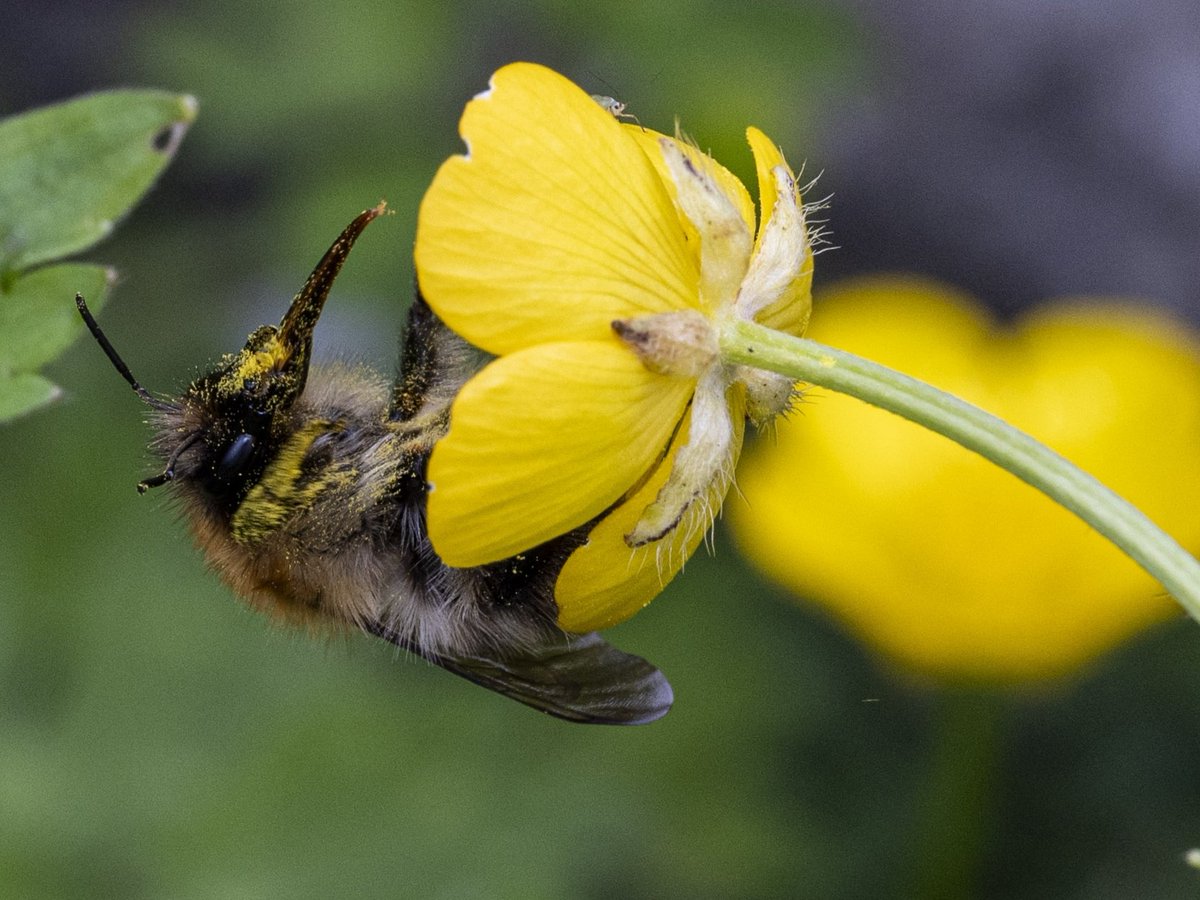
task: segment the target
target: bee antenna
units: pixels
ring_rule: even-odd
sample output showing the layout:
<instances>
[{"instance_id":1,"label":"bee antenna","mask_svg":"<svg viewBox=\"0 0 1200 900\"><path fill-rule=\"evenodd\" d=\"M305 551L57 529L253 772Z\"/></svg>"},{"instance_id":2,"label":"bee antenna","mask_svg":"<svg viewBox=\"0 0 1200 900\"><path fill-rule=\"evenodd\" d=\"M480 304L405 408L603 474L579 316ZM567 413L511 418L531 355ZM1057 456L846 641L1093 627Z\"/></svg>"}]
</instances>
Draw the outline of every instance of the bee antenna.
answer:
<instances>
[{"instance_id":1,"label":"bee antenna","mask_svg":"<svg viewBox=\"0 0 1200 900\"><path fill-rule=\"evenodd\" d=\"M116 369L131 386L141 399L156 409L163 409L166 405L141 386L105 335L88 308L82 294L76 292L75 301L80 314L89 330Z\"/></svg>"}]
</instances>

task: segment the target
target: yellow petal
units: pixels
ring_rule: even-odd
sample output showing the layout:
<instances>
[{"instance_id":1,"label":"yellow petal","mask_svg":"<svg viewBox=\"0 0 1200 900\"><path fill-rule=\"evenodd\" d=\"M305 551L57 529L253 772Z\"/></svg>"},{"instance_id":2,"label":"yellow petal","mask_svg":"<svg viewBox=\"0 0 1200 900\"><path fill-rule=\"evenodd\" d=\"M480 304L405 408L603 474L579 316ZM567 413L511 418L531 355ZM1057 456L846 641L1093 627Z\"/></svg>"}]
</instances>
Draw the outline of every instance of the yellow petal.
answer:
<instances>
[{"instance_id":1,"label":"yellow petal","mask_svg":"<svg viewBox=\"0 0 1200 900\"><path fill-rule=\"evenodd\" d=\"M672 196L675 197L675 182L667 167L661 144L662 140L670 141L696 166L706 172L736 207L750 230L754 231L756 222L753 201L741 180L712 157L704 153L693 144L637 125L625 124L624 129L641 147Z\"/></svg>"},{"instance_id":2,"label":"yellow petal","mask_svg":"<svg viewBox=\"0 0 1200 900\"><path fill-rule=\"evenodd\" d=\"M780 149L758 128L751 126L746 129L746 136L754 157L759 195L759 220L758 239L761 240L762 227L770 216L777 199L777 187L772 171L778 165L788 166Z\"/></svg>"},{"instance_id":3,"label":"yellow petal","mask_svg":"<svg viewBox=\"0 0 1200 900\"><path fill-rule=\"evenodd\" d=\"M506 558L579 526L605 510L646 476L663 452L693 390L694 381L650 373L628 349L611 339L607 341L543 344L495 360L463 387L452 407L450 431L435 447L429 465L428 529L435 550L451 566L472 566Z\"/></svg>"},{"instance_id":4,"label":"yellow petal","mask_svg":"<svg viewBox=\"0 0 1200 900\"><path fill-rule=\"evenodd\" d=\"M747 271L753 245L753 228L749 227L733 201L711 175L709 167L696 164L680 142L662 138L660 145L669 172L676 186L675 197L677 206L692 223L699 236L700 266L699 294L701 308L709 313L729 308Z\"/></svg>"},{"instance_id":5,"label":"yellow petal","mask_svg":"<svg viewBox=\"0 0 1200 900\"><path fill-rule=\"evenodd\" d=\"M686 141L668 137L659 132L635 125L627 124L622 126L631 137L639 144L666 187L673 200L676 196L676 184L668 169L661 142L665 139L674 142L682 153L695 165L704 169L734 204L752 233L755 227L755 216L753 203L743 183L722 165ZM698 271L700 265L699 236L694 225L682 210L676 209L682 227L687 236L687 246L695 267Z\"/></svg>"},{"instance_id":6,"label":"yellow petal","mask_svg":"<svg viewBox=\"0 0 1200 900\"><path fill-rule=\"evenodd\" d=\"M780 291L777 299L758 312L754 318L766 326L799 336L806 331L812 308L811 287L813 270L812 247L806 232L800 251L802 258L795 266L795 276L789 284ZM779 187L774 169L780 166L785 168L794 186L795 177L778 147L759 129L750 126L747 130L747 138L755 158L759 190L760 222L755 245L755 256L758 256L779 198ZM802 201L797 188L793 202L803 211Z\"/></svg>"},{"instance_id":7,"label":"yellow petal","mask_svg":"<svg viewBox=\"0 0 1200 900\"><path fill-rule=\"evenodd\" d=\"M420 287L428 301L451 328L491 353L502 354L541 342L606 339L612 320L695 306L697 273L670 197L646 156L624 128L584 92L559 74L535 64L517 63L495 72L489 89L468 104L459 127L469 152L445 161L420 206L415 252Z\"/></svg>"},{"instance_id":8,"label":"yellow petal","mask_svg":"<svg viewBox=\"0 0 1200 900\"><path fill-rule=\"evenodd\" d=\"M697 504L686 522L659 542L631 551L623 537L634 528L646 506L652 502L666 482L679 449L686 443L690 429L690 412L683 421L666 460L640 490L599 523L589 535L588 543L571 555L561 573L555 589L560 626L569 631L582 632L609 627L627 619L649 603L682 568L710 528L730 486L729 476L740 454L744 432L743 393L740 385L734 385L727 394L734 430L729 469L708 488L707 502Z\"/></svg>"}]
</instances>

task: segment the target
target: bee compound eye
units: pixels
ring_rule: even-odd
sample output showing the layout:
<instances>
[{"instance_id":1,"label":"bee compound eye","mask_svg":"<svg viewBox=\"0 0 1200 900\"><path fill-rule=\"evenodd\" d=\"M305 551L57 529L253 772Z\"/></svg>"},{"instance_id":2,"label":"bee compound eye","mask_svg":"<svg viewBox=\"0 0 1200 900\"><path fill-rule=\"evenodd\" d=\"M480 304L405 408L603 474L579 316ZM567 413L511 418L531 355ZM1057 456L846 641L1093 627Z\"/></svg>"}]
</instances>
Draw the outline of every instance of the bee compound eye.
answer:
<instances>
[{"instance_id":1,"label":"bee compound eye","mask_svg":"<svg viewBox=\"0 0 1200 900\"><path fill-rule=\"evenodd\" d=\"M216 475L222 479L228 479L237 475L249 459L254 449L254 439L250 434L242 433L231 443L224 453L216 468Z\"/></svg>"}]
</instances>

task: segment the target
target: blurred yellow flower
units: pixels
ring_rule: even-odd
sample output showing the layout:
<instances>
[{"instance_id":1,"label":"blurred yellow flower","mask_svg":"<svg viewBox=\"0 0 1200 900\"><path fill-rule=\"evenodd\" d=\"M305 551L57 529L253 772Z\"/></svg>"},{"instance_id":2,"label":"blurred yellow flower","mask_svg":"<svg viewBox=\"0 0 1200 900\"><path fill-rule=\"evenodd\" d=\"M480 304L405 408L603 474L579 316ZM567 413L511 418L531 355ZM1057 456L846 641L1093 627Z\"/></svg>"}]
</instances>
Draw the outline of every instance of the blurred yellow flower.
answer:
<instances>
[{"instance_id":1,"label":"blurred yellow flower","mask_svg":"<svg viewBox=\"0 0 1200 900\"><path fill-rule=\"evenodd\" d=\"M811 400L746 458L737 482L747 502L730 511L736 537L747 556L779 583L829 609L861 638L909 668L946 678L1007 681L1053 677L1080 665L1151 623L1177 613L1177 607L1137 565L1071 514L1001 470L933 434L843 395L821 395ZM1001 328L968 299L938 284L917 279L877 278L848 283L822 295L814 338L902 370L999 414L1091 472L1148 513L1185 546L1200 548L1200 341L1171 320L1142 308L1097 300L1045 306L1011 328Z\"/></svg>"},{"instance_id":2,"label":"blurred yellow flower","mask_svg":"<svg viewBox=\"0 0 1200 900\"><path fill-rule=\"evenodd\" d=\"M519 62L496 71L487 90L468 104L459 127L468 150L444 162L420 207L415 254L420 290L448 326L497 358L465 385L453 405L449 434L436 445L429 466L428 532L438 553L451 565L470 566L503 559L596 520L587 544L568 560L556 588L562 627L577 632L606 626L632 615L663 588L708 530L732 479L747 416L763 424L790 404L793 385L784 378L722 361L717 336L724 320L752 320L799 335L809 319L812 258L804 211L794 177L777 148L756 128L746 133L758 168L761 215L740 180L687 142L624 123L564 77L540 66Z\"/></svg>"}]
</instances>

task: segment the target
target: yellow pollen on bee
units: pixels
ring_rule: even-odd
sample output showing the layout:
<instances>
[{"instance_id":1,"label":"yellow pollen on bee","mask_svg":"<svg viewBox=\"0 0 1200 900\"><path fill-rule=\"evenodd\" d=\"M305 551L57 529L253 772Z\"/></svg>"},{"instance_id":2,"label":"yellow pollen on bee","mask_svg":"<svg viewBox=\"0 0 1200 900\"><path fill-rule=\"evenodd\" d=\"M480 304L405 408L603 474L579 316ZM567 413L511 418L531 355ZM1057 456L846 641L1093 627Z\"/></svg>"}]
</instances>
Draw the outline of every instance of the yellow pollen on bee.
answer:
<instances>
[{"instance_id":1,"label":"yellow pollen on bee","mask_svg":"<svg viewBox=\"0 0 1200 900\"><path fill-rule=\"evenodd\" d=\"M220 381L219 390L229 393L241 390L247 381L260 378L264 373L281 370L291 356L290 350L273 337L266 347L255 351L244 350L239 354L234 366Z\"/></svg>"},{"instance_id":2,"label":"yellow pollen on bee","mask_svg":"<svg viewBox=\"0 0 1200 900\"><path fill-rule=\"evenodd\" d=\"M354 470L346 466L330 467L310 475L305 472L304 461L314 441L322 435L342 430L342 424L315 418L298 431L278 452L236 511L231 522L231 532L234 540L243 544L255 543L280 528L293 516L306 509L325 491L351 482L355 476Z\"/></svg>"}]
</instances>

